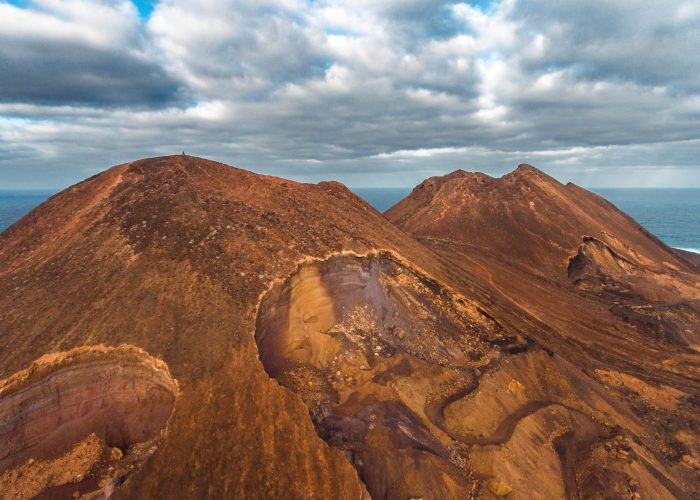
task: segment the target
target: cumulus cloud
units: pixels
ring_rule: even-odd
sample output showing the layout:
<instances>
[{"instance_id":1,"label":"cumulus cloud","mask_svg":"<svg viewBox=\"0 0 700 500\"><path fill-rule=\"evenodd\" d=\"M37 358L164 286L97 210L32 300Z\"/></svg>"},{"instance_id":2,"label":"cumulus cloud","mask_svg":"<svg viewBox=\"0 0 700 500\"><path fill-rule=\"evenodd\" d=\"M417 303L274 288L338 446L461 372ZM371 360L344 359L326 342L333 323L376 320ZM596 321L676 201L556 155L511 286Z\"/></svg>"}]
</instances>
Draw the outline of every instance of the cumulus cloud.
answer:
<instances>
[{"instance_id":1,"label":"cumulus cloud","mask_svg":"<svg viewBox=\"0 0 700 500\"><path fill-rule=\"evenodd\" d=\"M355 185L412 185L429 175L460 168L500 173L528 160L561 178L591 185L617 185L641 178L700 185L700 168L695 154L700 136L700 10L693 1L674 0L657 6L643 1L570 1L509 0L473 2L418 0L318 0L161 0L146 20L128 0L34 0L22 7L0 3L0 68L0 103L0 185L43 183L52 164L56 186L70 183L113 163L144 156L188 151L260 171L306 180L336 178ZM649 175L654 168L664 176Z\"/></svg>"},{"instance_id":2,"label":"cumulus cloud","mask_svg":"<svg viewBox=\"0 0 700 500\"><path fill-rule=\"evenodd\" d=\"M166 73L148 48L148 43L140 34L140 22L134 5L128 1L104 3L87 0L35 0L28 9L0 3L0 100L6 102L20 102L50 105L73 104L112 106L119 105L133 105L154 106L175 100L180 89L178 81Z\"/></svg>"}]
</instances>

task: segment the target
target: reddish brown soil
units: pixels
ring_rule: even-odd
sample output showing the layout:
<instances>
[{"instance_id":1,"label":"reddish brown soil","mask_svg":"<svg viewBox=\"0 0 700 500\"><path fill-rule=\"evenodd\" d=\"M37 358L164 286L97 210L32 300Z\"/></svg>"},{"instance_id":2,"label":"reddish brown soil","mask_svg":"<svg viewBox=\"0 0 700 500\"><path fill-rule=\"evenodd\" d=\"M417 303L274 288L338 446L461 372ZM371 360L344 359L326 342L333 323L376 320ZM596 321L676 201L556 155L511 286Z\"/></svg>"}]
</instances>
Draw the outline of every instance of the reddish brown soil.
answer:
<instances>
[{"instance_id":1,"label":"reddish brown soil","mask_svg":"<svg viewBox=\"0 0 700 500\"><path fill-rule=\"evenodd\" d=\"M458 171L443 177L428 179L384 215L468 275L509 300L513 307L538 320L528 334L597 380L640 419L646 429L639 437L666 468L667 479L679 486L676 496L697 492L699 476L691 448L677 438L699 429L700 359L697 353L700 341L700 279L693 256L667 247L607 201L573 184L563 185L531 166L523 165L501 178ZM591 492L579 483L579 493ZM614 372L615 380L600 374ZM674 405L667 402L677 396Z\"/></svg>"},{"instance_id":2,"label":"reddish brown soil","mask_svg":"<svg viewBox=\"0 0 700 500\"><path fill-rule=\"evenodd\" d=\"M13 375L43 355L87 345L136 345L167 364L181 391L161 445L142 470L130 477L117 493L131 497L190 498L239 496L249 498L359 498L365 489L342 452L330 447L318 437L302 400L267 376L259 360L254 338L256 310L260 295L274 280L291 275L300 260L347 249L363 253L379 248L393 249L436 270L429 251L386 221L382 216L340 184L307 185L246 172L215 162L181 155L120 164L53 197L0 235L0 379Z\"/></svg>"},{"instance_id":3,"label":"reddish brown soil","mask_svg":"<svg viewBox=\"0 0 700 500\"><path fill-rule=\"evenodd\" d=\"M211 161L180 155L118 165L53 197L0 235L0 380L12 381L44 354L135 345L177 380L177 395L162 438L139 457L144 458L123 480L104 486L117 498L364 498L370 493L378 498L555 497L691 497L697 494L699 369L695 346L698 279L694 266L656 240L605 201L574 186L563 186L527 166L501 179L461 172L428 181L386 215L396 226L338 183L304 184L251 173ZM90 426L78 426L58 455L6 466L13 481L39 474L53 463L70 470L88 467L80 447L106 437ZM72 477L50 480L43 495L70 493ZM66 384L81 395L81 371L64 371ZM144 416L143 429L164 416L158 410ZM49 368L43 377L59 377ZM120 396L114 403L132 404Z\"/></svg>"}]
</instances>

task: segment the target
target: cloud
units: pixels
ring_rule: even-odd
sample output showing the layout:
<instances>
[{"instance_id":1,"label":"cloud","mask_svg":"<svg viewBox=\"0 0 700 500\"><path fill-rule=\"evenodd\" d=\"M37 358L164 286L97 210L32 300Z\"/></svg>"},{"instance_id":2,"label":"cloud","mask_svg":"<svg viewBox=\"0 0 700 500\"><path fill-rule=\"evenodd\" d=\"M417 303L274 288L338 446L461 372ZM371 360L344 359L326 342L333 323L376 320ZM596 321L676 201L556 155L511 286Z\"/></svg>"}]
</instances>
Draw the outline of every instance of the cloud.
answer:
<instances>
[{"instance_id":1,"label":"cloud","mask_svg":"<svg viewBox=\"0 0 700 500\"><path fill-rule=\"evenodd\" d=\"M663 14L656 5L641 1L552 2L513 0L474 3L420 0L316 0L162 0L145 21L128 1L66 0L35 0L23 9L0 3L0 66L0 113L0 186L46 179L35 175L45 164L55 165L57 184L73 182L108 165L144 156L186 151L265 172L306 180L337 178L355 185L416 183L424 177L461 167L499 173L528 160L565 180L622 184L657 167L667 174L662 180L700 185L700 168L694 148L700 138L700 10L690 1L665 1Z\"/></svg>"},{"instance_id":2,"label":"cloud","mask_svg":"<svg viewBox=\"0 0 700 500\"><path fill-rule=\"evenodd\" d=\"M180 84L176 79L167 74L147 48L148 43L141 38L138 14L131 2L104 3L81 0L36 0L27 8L20 8L7 4L0 5L0 101L51 105L72 104L112 106L159 106L174 101L180 92Z\"/></svg>"},{"instance_id":3,"label":"cloud","mask_svg":"<svg viewBox=\"0 0 700 500\"><path fill-rule=\"evenodd\" d=\"M700 67L700 10L695 2L677 1L658 3L636 0L622 1L592 0L585 2L566 0L554 4L539 0L518 3L513 12L528 28L529 33L536 31L543 34L548 39L548 50L544 57L527 61L534 70L541 70L545 65L570 68L581 78L594 81L624 81L646 86L664 86L675 92L699 92L700 82L690 69Z\"/></svg>"}]
</instances>

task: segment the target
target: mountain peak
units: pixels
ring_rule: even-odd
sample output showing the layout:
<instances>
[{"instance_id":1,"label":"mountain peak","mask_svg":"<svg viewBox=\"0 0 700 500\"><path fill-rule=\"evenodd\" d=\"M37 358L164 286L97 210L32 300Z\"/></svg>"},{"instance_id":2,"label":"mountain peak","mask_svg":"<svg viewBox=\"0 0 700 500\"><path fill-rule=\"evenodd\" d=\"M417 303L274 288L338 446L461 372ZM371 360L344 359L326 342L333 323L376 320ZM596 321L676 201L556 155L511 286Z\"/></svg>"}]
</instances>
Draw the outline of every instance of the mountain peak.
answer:
<instances>
[{"instance_id":1,"label":"mountain peak","mask_svg":"<svg viewBox=\"0 0 700 500\"><path fill-rule=\"evenodd\" d=\"M553 181L558 183L558 181L541 170L529 164L522 163L518 165L514 170L503 176L503 178L512 178L533 180L535 179Z\"/></svg>"},{"instance_id":2,"label":"mountain peak","mask_svg":"<svg viewBox=\"0 0 700 500\"><path fill-rule=\"evenodd\" d=\"M429 181L432 183L440 184L457 179L466 179L475 181L481 183L488 181L499 180L482 172L475 171L471 172L460 169L441 176L432 177L423 182ZM541 170L527 163L521 163L516 168L502 176L500 179L537 179L553 181L558 183L558 181Z\"/></svg>"},{"instance_id":3,"label":"mountain peak","mask_svg":"<svg viewBox=\"0 0 700 500\"><path fill-rule=\"evenodd\" d=\"M517 166L515 170L518 172L525 173L538 174L542 174L543 172L535 167L531 165L526 163L522 163Z\"/></svg>"}]
</instances>

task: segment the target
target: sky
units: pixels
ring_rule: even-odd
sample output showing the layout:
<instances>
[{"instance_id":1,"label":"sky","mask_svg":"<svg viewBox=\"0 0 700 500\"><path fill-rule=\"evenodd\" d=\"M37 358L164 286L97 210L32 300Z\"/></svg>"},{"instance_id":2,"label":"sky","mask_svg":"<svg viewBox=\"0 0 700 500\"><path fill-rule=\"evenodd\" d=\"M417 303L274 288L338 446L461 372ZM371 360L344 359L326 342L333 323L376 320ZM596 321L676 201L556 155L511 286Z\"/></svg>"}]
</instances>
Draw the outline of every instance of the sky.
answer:
<instances>
[{"instance_id":1,"label":"sky","mask_svg":"<svg viewBox=\"0 0 700 500\"><path fill-rule=\"evenodd\" d=\"M641 1L637 0L483 0L475 2L411 0L0 0L0 189L63 188L114 165L145 157L187 152L251 170L307 182L335 179L352 186L406 187L459 168L499 175L527 162L562 180L590 187L700 187L700 2L694 0Z\"/></svg>"}]
</instances>

